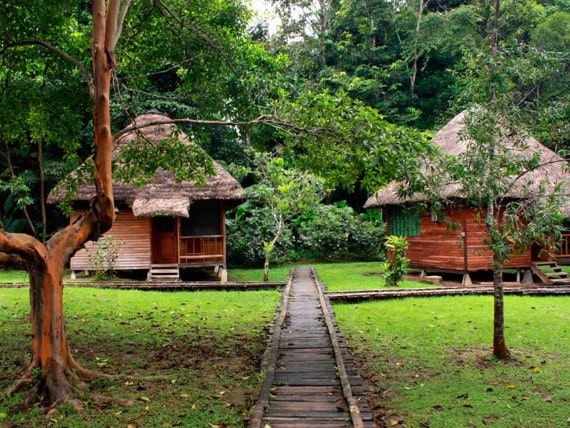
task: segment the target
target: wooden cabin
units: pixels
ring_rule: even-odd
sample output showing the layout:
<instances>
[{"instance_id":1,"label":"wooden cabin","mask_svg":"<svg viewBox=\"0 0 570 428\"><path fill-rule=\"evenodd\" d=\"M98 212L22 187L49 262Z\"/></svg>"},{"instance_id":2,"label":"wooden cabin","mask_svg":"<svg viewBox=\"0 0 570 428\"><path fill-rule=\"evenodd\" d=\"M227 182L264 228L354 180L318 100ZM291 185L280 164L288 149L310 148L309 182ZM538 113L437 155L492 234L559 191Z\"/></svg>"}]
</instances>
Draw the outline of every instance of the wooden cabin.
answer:
<instances>
[{"instance_id":1,"label":"wooden cabin","mask_svg":"<svg viewBox=\"0 0 570 428\"><path fill-rule=\"evenodd\" d=\"M113 182L117 215L113 227L104 234L118 244L119 254L113 266L113 270L147 270L149 279L180 279L180 269L213 268L223 282L226 278L226 241L225 212L244 201L244 193L239 183L218 164L214 162L215 175L206 177L206 184L198 185L193 182L176 182L172 172L159 170L154 178L141 187L118 181ZM121 135L116 143L114 155L127 145L142 137L158 143L168 137L175 135L186 144L192 144L183 132L174 133L175 125L164 124L145 127ZM94 185L85 183L78 188L72 203L74 210L69 221L74 221L88 206L94 195ZM77 252L70 260L71 272L96 270L89 258L89 252L93 253L98 244L89 241L83 249ZM169 119L158 114L145 114L137 117L133 123L139 125ZM50 195L48 200L51 204L61 202L64 198L65 190L59 185Z\"/></svg>"},{"instance_id":2,"label":"wooden cabin","mask_svg":"<svg viewBox=\"0 0 570 428\"><path fill-rule=\"evenodd\" d=\"M460 188L456 185L448 185L442 187L440 196L450 202L439 216L428 209L418 209L419 204L425 204L427 198L419 193L403 200L399 195L400 182L391 182L368 199L365 204L365 208L375 207L382 210L386 225L387 234L405 236L409 243L407 256L410 261L410 267L420 269L425 273L432 272L443 272L463 274L463 283L471 284L470 274L479 271L487 271L492 269L492 252L485 243L487 234L484 222L485 215L469 205L461 196ZM537 184L545 176L552 184L562 180L570 184L570 175L565 171L566 161L533 139L529 137L526 143L530 153L540 152L543 160L551 162L534 172ZM440 146L444 153L456 155L466 150L468 142L460 136L464 128L465 111L450 121L434 138L434 143ZM527 281L531 280L530 268L532 263L538 261L539 252L530 247L514 254L504 266L524 272ZM565 241L556 257L568 259L569 244ZM513 194L505 196L514 199L524 198L522 189L518 195L517 189L513 189ZM562 209L570 216L570 206L566 205ZM540 170L545 167L548 171Z\"/></svg>"},{"instance_id":3,"label":"wooden cabin","mask_svg":"<svg viewBox=\"0 0 570 428\"><path fill-rule=\"evenodd\" d=\"M445 209L441 215L446 220L440 220L430 213L418 211L413 205L387 205L382 207L386 224L387 233L391 235L405 236L409 244L407 254L411 267L428 272L444 272L464 274L464 282L469 283L469 273L488 270L492 270L492 253L485 242L487 234L483 220L484 214L459 202ZM504 268L512 268L524 270L529 269L532 259L532 253L530 247L520 253L514 254Z\"/></svg>"}]
</instances>

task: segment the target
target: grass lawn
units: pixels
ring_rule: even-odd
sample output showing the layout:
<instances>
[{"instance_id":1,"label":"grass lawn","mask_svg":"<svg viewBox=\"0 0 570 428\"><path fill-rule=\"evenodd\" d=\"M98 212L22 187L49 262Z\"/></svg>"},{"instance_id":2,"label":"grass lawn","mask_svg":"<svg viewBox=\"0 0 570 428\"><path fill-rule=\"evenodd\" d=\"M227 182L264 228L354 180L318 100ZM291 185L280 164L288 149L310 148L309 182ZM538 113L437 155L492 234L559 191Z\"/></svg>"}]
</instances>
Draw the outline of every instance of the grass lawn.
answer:
<instances>
[{"instance_id":1,"label":"grass lawn","mask_svg":"<svg viewBox=\"0 0 570 428\"><path fill-rule=\"evenodd\" d=\"M570 421L570 314L568 297L532 297L506 296L506 340L517 362L501 362L489 358L492 345L492 297L467 296L398 300L352 304L335 304L336 318L351 347L356 359L371 377L375 386L375 404L383 409L390 425L399 421L409 427L569 427Z\"/></svg>"},{"instance_id":2,"label":"grass lawn","mask_svg":"<svg viewBox=\"0 0 570 428\"><path fill-rule=\"evenodd\" d=\"M29 275L27 271L19 270L4 269L0 269L0 283L29 283Z\"/></svg>"},{"instance_id":3,"label":"grass lawn","mask_svg":"<svg viewBox=\"0 0 570 428\"><path fill-rule=\"evenodd\" d=\"M329 291L349 291L379 289L386 287L383 275L384 269L384 262L348 262L346 263L306 263L309 265L315 267L319 276ZM241 268L229 268L228 273L228 280L239 282L261 282L263 278L263 269ZM29 282L29 277L26 271L6 270L0 270L0 283ZM270 281L286 281L292 268L300 264L290 264L275 267L270 269ZM424 288L433 287L435 285L405 280L400 283L399 288ZM87 282L91 282L91 279L83 279ZM63 279L68 280L68 275ZM75 283L82 281L77 279Z\"/></svg>"},{"instance_id":4,"label":"grass lawn","mask_svg":"<svg viewBox=\"0 0 570 428\"><path fill-rule=\"evenodd\" d=\"M308 263L309 266L315 267L318 275L329 291L348 291L378 289L385 287L385 282L382 274L384 271L384 262L348 262L346 263ZM229 269L229 279L233 281L261 281L263 273L262 269ZM289 272L294 265L286 265L270 269L270 280L279 281L283 281L287 280ZM423 288L432 287L434 285L405 280L400 283L399 288Z\"/></svg>"},{"instance_id":5,"label":"grass lawn","mask_svg":"<svg viewBox=\"0 0 570 428\"><path fill-rule=\"evenodd\" d=\"M22 397L16 396L0 401L0 427L172 427L244 426L243 420L253 404L261 381L260 364L266 345L266 329L271 323L280 295L278 290L238 292L220 291L180 292L128 291L69 287L65 291L66 317L70 342L76 359L85 367L106 373L128 375L134 378L91 383L87 392L117 398L134 400L134 406L129 407L94 401L86 394L83 398L85 410L80 416L69 406L63 406L47 419L39 408L23 413L9 414L8 409ZM12 383L30 360L29 292L27 288L0 288L0 391Z\"/></svg>"}]
</instances>

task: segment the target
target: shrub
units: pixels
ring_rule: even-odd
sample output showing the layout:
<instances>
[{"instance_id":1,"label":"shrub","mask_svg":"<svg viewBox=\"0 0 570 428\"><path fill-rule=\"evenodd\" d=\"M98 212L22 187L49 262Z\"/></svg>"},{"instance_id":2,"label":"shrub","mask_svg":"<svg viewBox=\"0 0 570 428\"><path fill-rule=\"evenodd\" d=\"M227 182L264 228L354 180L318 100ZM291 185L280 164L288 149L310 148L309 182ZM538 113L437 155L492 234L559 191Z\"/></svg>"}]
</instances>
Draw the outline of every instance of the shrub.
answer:
<instances>
[{"instance_id":1,"label":"shrub","mask_svg":"<svg viewBox=\"0 0 570 428\"><path fill-rule=\"evenodd\" d=\"M386 247L390 255L390 257L386 267L385 281L387 286L397 286L407 272L409 264L409 260L406 256L408 246L408 242L405 237L390 235L386 241Z\"/></svg>"},{"instance_id":2,"label":"shrub","mask_svg":"<svg viewBox=\"0 0 570 428\"><path fill-rule=\"evenodd\" d=\"M344 203L340 203L333 205L321 205L314 211L297 220L297 232L300 244L301 252L306 254L307 258L326 261L330 260L353 259L375 259L382 255L382 243L384 239L384 225L379 218L377 219L355 213L353 209Z\"/></svg>"},{"instance_id":3,"label":"shrub","mask_svg":"<svg viewBox=\"0 0 570 428\"><path fill-rule=\"evenodd\" d=\"M320 205L296 217L277 243L272 255L272 262L281 263L306 259L318 261L353 260L372 260L382 258L384 253L385 226L376 210L362 214L357 213L345 203L338 203L334 205ZM235 210L233 216L228 216L227 225L228 239L227 243L228 259L231 263L241 265L260 266L263 262L263 241L268 241L271 231L270 210L252 206L247 202Z\"/></svg>"},{"instance_id":4,"label":"shrub","mask_svg":"<svg viewBox=\"0 0 570 428\"><path fill-rule=\"evenodd\" d=\"M111 272L113 271L116 263L121 253L124 241L115 240L112 235L103 236L92 245L90 249L86 249L89 264L91 269L95 271L95 279L100 280L107 279L112 276Z\"/></svg>"},{"instance_id":5,"label":"shrub","mask_svg":"<svg viewBox=\"0 0 570 428\"><path fill-rule=\"evenodd\" d=\"M227 223L227 252L228 260L231 264L249 266L262 266L264 259L264 244L262 243L271 239L272 226L270 210L263 208L252 208L247 202L234 211L233 216L228 216ZM279 263L289 261L288 252L291 246L292 236L291 231L287 230L276 244L271 256L271 261Z\"/></svg>"}]
</instances>

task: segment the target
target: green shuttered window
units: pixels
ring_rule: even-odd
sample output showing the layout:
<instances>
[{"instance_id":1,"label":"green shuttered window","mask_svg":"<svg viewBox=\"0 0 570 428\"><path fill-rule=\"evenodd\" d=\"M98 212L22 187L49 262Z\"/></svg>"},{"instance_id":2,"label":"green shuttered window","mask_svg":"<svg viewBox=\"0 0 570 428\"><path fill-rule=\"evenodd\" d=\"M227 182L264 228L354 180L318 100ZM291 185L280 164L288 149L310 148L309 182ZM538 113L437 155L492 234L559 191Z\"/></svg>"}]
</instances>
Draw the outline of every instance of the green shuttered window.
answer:
<instances>
[{"instance_id":1,"label":"green shuttered window","mask_svg":"<svg viewBox=\"0 0 570 428\"><path fill-rule=\"evenodd\" d=\"M420 214L415 210L402 207L391 207L387 210L390 235L405 236L420 236Z\"/></svg>"}]
</instances>

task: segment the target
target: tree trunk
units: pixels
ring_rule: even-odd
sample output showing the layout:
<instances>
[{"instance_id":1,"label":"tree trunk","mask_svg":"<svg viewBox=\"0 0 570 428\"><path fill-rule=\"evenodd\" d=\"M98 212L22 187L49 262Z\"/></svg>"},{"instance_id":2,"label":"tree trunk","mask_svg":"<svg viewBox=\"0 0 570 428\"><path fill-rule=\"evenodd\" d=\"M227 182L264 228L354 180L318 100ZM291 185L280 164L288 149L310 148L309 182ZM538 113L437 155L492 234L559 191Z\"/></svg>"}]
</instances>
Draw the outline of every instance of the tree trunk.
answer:
<instances>
[{"instance_id":1,"label":"tree trunk","mask_svg":"<svg viewBox=\"0 0 570 428\"><path fill-rule=\"evenodd\" d=\"M264 263L263 280L264 282L268 282L269 280L269 257L267 254L265 257Z\"/></svg>"},{"instance_id":2,"label":"tree trunk","mask_svg":"<svg viewBox=\"0 0 570 428\"><path fill-rule=\"evenodd\" d=\"M280 237L283 233L285 229L285 224L281 216L277 215L276 223L277 227L275 235L272 240L273 241L263 243L264 247L264 266L263 281L268 283L269 279L269 271L270 259L271 255L274 250L276 244Z\"/></svg>"},{"instance_id":3,"label":"tree trunk","mask_svg":"<svg viewBox=\"0 0 570 428\"><path fill-rule=\"evenodd\" d=\"M0 229L0 252L15 255L25 261L30 277L30 302L31 308L30 317L32 333L32 358L22 378L7 393L12 393L27 385L33 385L32 392L24 403L24 407L43 397L44 404L50 404L68 402L79 408L79 404L73 400L73 393L76 387L80 386L82 379L92 379L95 374L80 367L73 358L70 349L64 321L63 300L63 273L65 265L73 253L97 231L97 217L94 210L89 210L84 216L55 235L45 245L35 238L24 234L11 234ZM39 377L33 376L39 369Z\"/></svg>"},{"instance_id":4,"label":"tree trunk","mask_svg":"<svg viewBox=\"0 0 570 428\"><path fill-rule=\"evenodd\" d=\"M419 50L419 40L422 20L424 11L429 1L420 0L419 3L418 17L417 18L414 39L413 52L413 56L412 73L410 77L410 92L413 97L415 97L415 88L417 77L420 57Z\"/></svg>"},{"instance_id":5,"label":"tree trunk","mask_svg":"<svg viewBox=\"0 0 570 428\"><path fill-rule=\"evenodd\" d=\"M510 358L510 353L506 345L504 334L504 303L503 280L503 265L506 258L500 254L498 248L502 248L501 236L499 222L500 210L495 209L495 203L493 199L489 198L485 220L487 233L489 234L490 246L493 252L493 261L492 265L493 269L494 310L493 333L493 355L499 359L506 359ZM494 149L491 152L491 159L494 160Z\"/></svg>"},{"instance_id":6,"label":"tree trunk","mask_svg":"<svg viewBox=\"0 0 570 428\"><path fill-rule=\"evenodd\" d=\"M42 242L46 242L47 230L47 214L46 209L45 186L45 177L43 157L43 141L40 137L37 144L38 148L38 163L40 178L40 205L42 224L42 232L41 236Z\"/></svg>"},{"instance_id":7,"label":"tree trunk","mask_svg":"<svg viewBox=\"0 0 570 428\"><path fill-rule=\"evenodd\" d=\"M112 226L114 219L114 206L112 176L112 158L113 140L111 132L110 107L110 89L111 71L115 66L112 48L114 36L109 34L117 17L107 16L106 12L105 1L98 0L93 2L93 34L92 61L94 76L94 104L93 109L94 137L96 149L95 154L95 162L96 166L94 179L96 188L96 201L97 217L103 229L101 235ZM116 9L119 2L110 0L109 11Z\"/></svg>"},{"instance_id":8,"label":"tree trunk","mask_svg":"<svg viewBox=\"0 0 570 428\"><path fill-rule=\"evenodd\" d=\"M34 262L29 264L31 290L30 291L33 359L31 363L32 369L41 369L39 392L45 394L49 403L69 401L72 397L73 387L76 377L72 372L75 364L71 356L63 315L63 272L57 261L48 253L47 259Z\"/></svg>"},{"instance_id":9,"label":"tree trunk","mask_svg":"<svg viewBox=\"0 0 570 428\"><path fill-rule=\"evenodd\" d=\"M502 261L494 259L493 279L494 289L494 313L493 336L493 355L499 359L509 359L511 355L507 347L504 334L504 303L503 276Z\"/></svg>"}]
</instances>

